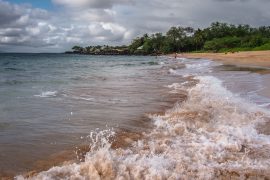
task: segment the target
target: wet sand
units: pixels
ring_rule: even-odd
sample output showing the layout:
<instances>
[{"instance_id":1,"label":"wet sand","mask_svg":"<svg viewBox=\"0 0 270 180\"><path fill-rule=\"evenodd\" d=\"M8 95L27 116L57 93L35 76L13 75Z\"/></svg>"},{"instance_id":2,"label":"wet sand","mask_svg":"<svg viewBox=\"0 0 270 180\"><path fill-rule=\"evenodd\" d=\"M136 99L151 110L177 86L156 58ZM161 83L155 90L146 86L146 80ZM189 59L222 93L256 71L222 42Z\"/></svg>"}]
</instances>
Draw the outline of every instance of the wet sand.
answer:
<instances>
[{"instance_id":1,"label":"wet sand","mask_svg":"<svg viewBox=\"0 0 270 180\"><path fill-rule=\"evenodd\" d=\"M224 53L191 53L177 54L177 57L192 58L199 59L204 58L220 62L225 65L221 66L224 70L231 71L247 71L257 73L262 75L266 74L270 74L270 51L248 51L246 52ZM258 124L257 129L260 133L268 135L270 134L270 119L265 119L265 123ZM258 93L266 97L270 97L270 86L269 82L270 82L268 77L265 77L263 84L268 88L264 88L261 92ZM170 55L173 56L175 55Z\"/></svg>"},{"instance_id":2,"label":"wet sand","mask_svg":"<svg viewBox=\"0 0 270 180\"><path fill-rule=\"evenodd\" d=\"M235 71L247 71L257 73L262 75L266 74L270 74L270 51L246 51L246 52L224 53L191 53L177 54L177 57L191 58L196 59L208 59L220 62L225 65L220 66L225 70L230 71L230 70ZM265 84L267 88L262 91L261 90L261 94L267 97L270 97L270 93L269 89L270 89L269 79L267 76L264 80L264 84ZM176 56L173 54L169 56Z\"/></svg>"},{"instance_id":3,"label":"wet sand","mask_svg":"<svg viewBox=\"0 0 270 180\"><path fill-rule=\"evenodd\" d=\"M190 53L178 54L178 57L193 58L204 58L213 60L220 61L225 64L236 65L254 66L265 67L270 68L270 51L248 51L246 52L226 53Z\"/></svg>"}]
</instances>

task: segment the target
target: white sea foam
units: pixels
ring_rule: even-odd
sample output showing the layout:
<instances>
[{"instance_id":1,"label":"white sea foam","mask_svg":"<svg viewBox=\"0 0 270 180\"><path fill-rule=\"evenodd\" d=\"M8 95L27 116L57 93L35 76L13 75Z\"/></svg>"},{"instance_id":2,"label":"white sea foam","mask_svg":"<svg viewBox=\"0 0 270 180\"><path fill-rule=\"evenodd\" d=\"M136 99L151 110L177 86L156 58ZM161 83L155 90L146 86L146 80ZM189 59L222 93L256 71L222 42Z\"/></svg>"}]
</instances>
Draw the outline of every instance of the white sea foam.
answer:
<instances>
[{"instance_id":1,"label":"white sea foam","mask_svg":"<svg viewBox=\"0 0 270 180\"><path fill-rule=\"evenodd\" d=\"M179 57L177 57L178 60L182 60L183 61L187 60L187 58Z\"/></svg>"},{"instance_id":2,"label":"white sea foam","mask_svg":"<svg viewBox=\"0 0 270 180\"><path fill-rule=\"evenodd\" d=\"M95 101L95 98L91 97L75 96L71 97L74 99L80 100L91 101Z\"/></svg>"},{"instance_id":3,"label":"white sea foam","mask_svg":"<svg viewBox=\"0 0 270 180\"><path fill-rule=\"evenodd\" d=\"M178 71L173 69L169 69L169 72L174 75L180 75L182 74L178 74L180 73Z\"/></svg>"},{"instance_id":4,"label":"white sea foam","mask_svg":"<svg viewBox=\"0 0 270 180\"><path fill-rule=\"evenodd\" d=\"M181 84L177 83L173 83L173 84L167 86L168 88L177 89L181 88L182 87Z\"/></svg>"},{"instance_id":5,"label":"white sea foam","mask_svg":"<svg viewBox=\"0 0 270 180\"><path fill-rule=\"evenodd\" d=\"M169 93L173 93L173 94L185 91L185 85L186 85L189 83L186 81L179 84L180 83L174 83L170 85L166 86L171 89L173 90L169 91Z\"/></svg>"},{"instance_id":6,"label":"white sea foam","mask_svg":"<svg viewBox=\"0 0 270 180\"><path fill-rule=\"evenodd\" d=\"M258 105L261 107L266 107L264 108L270 107L270 103L265 103Z\"/></svg>"},{"instance_id":7,"label":"white sea foam","mask_svg":"<svg viewBox=\"0 0 270 180\"><path fill-rule=\"evenodd\" d=\"M164 65L166 63L164 62L159 62L159 65Z\"/></svg>"},{"instance_id":8,"label":"white sea foam","mask_svg":"<svg viewBox=\"0 0 270 180\"><path fill-rule=\"evenodd\" d=\"M212 71L213 67L220 65L220 63L218 63L208 60L200 60L182 59L181 61L185 66L185 68L177 69L170 69L169 72L174 75L180 75L185 77L190 76L206 75L210 75L208 74L213 72Z\"/></svg>"},{"instance_id":9,"label":"white sea foam","mask_svg":"<svg viewBox=\"0 0 270 180\"><path fill-rule=\"evenodd\" d=\"M49 97L53 97L57 96L57 93L59 92L55 91L44 91L46 92L42 92L42 93L38 95L34 95L34 96L39 97L45 97L43 98Z\"/></svg>"},{"instance_id":10,"label":"white sea foam","mask_svg":"<svg viewBox=\"0 0 270 180\"><path fill-rule=\"evenodd\" d=\"M225 88L219 79L209 76L200 76L196 78L199 82L197 85L187 90L188 95L188 99L184 102L167 111L164 115L152 115L151 117L155 126L151 133L145 134L143 139L136 141L129 149L112 149L108 139L113 135L113 131L102 131L99 133L92 133L90 137L91 141L91 150L87 154L84 162L71 164L58 167L54 167L47 171L42 172L30 179L222 179L226 179L259 178L270 177L270 136L258 133L255 128L256 124L270 116L268 111L237 97ZM24 179L20 175L17 179Z\"/></svg>"},{"instance_id":11,"label":"white sea foam","mask_svg":"<svg viewBox=\"0 0 270 180\"><path fill-rule=\"evenodd\" d=\"M208 60L202 61L202 59L200 63L196 62L198 63L186 64L186 68L189 69L205 69L206 67L210 67L213 62Z\"/></svg>"}]
</instances>

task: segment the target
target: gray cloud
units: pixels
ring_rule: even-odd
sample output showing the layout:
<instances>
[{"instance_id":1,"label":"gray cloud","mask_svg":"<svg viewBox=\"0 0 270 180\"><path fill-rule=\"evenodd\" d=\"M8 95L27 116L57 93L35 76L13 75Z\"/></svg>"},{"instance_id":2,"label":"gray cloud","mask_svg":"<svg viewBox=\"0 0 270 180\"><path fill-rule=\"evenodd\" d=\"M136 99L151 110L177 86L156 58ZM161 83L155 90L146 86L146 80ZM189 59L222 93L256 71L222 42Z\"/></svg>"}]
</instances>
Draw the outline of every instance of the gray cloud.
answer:
<instances>
[{"instance_id":1,"label":"gray cloud","mask_svg":"<svg viewBox=\"0 0 270 180\"><path fill-rule=\"evenodd\" d=\"M55 11L50 11L34 8L28 5L18 5L9 3L3 0L0 0L0 51L19 51L42 52L46 51L55 52L61 52L68 49L74 45L104 44L117 45L129 43L134 37L147 33L162 32L166 32L169 27L177 25L199 27L207 27L211 22L220 21L237 24L250 24L254 26L266 25L270 25L270 13L268 9L270 6L270 1L266 0L203 0L167 0L153 0L149 1L139 0L78 0L74 1L66 0L51 0L56 6Z\"/></svg>"},{"instance_id":2,"label":"gray cloud","mask_svg":"<svg viewBox=\"0 0 270 180\"><path fill-rule=\"evenodd\" d=\"M9 23L19 19L20 15L20 14L13 11L16 9L15 6L10 6L10 4L9 3L0 1L1 4L0 9L0 21L1 27L7 24L9 24ZM14 13L11 13L12 12Z\"/></svg>"}]
</instances>

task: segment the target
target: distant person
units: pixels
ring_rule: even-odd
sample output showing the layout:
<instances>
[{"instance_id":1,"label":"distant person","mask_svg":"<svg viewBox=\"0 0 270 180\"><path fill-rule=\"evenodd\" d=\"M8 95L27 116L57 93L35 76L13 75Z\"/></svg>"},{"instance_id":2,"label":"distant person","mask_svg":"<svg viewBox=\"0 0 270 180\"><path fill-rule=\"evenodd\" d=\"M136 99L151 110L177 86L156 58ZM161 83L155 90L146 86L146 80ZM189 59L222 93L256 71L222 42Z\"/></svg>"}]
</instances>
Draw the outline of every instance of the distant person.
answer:
<instances>
[{"instance_id":1,"label":"distant person","mask_svg":"<svg viewBox=\"0 0 270 180\"><path fill-rule=\"evenodd\" d=\"M177 56L177 54L176 52L174 57L175 57L176 60Z\"/></svg>"}]
</instances>

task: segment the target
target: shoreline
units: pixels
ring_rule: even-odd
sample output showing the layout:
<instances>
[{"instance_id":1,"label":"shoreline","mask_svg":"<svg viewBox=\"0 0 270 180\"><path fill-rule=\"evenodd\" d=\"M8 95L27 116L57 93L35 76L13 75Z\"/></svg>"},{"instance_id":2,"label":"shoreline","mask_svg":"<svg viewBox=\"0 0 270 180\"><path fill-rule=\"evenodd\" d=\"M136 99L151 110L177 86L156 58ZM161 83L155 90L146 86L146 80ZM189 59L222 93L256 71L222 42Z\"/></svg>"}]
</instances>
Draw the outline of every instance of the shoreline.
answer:
<instances>
[{"instance_id":1,"label":"shoreline","mask_svg":"<svg viewBox=\"0 0 270 180\"><path fill-rule=\"evenodd\" d=\"M94 179L108 177L114 179L120 179L120 177L133 177L136 179L152 179L156 177L163 177L166 179L171 177L176 179L180 178L179 173L184 178L192 178L211 179L222 178L227 179L241 177L270 177L267 164L263 158L267 157L267 142L260 138L261 134L257 137L257 134L247 134L248 130L255 128L251 125L256 118L260 119L266 117L264 113L258 110L250 111L248 107L252 105L235 97L220 81L216 76L196 76L195 73L201 73L201 69L196 66L201 60L191 60L195 66L186 66L182 65L185 61L180 63L176 60L170 57L171 64L164 63L165 69L161 69L168 73L174 73L173 80L172 82L166 81L166 87L161 97L161 107L155 112L145 111L147 119L141 118L135 123L151 123L149 131L140 133L120 131L122 132L107 130L94 132L89 135L89 145L81 146L76 151L79 161L73 163L65 162L56 167L52 167L43 171L34 171L18 176L33 179L56 178L66 178L75 177L79 178L88 177ZM184 69L193 75L181 78L175 69ZM266 127L265 123L261 121L257 123L262 127ZM260 131L264 134L267 128ZM180 100L180 105L175 100ZM212 167L206 164L214 164ZM175 76L178 81L174 81Z\"/></svg>"},{"instance_id":2,"label":"shoreline","mask_svg":"<svg viewBox=\"0 0 270 180\"><path fill-rule=\"evenodd\" d=\"M177 57L200 59L204 58L209 59L214 61L218 61L226 65L238 65L242 66L259 67L270 68L270 51L246 51L246 52L226 53L188 53L178 54ZM173 56L175 55L171 55L169 56Z\"/></svg>"},{"instance_id":3,"label":"shoreline","mask_svg":"<svg viewBox=\"0 0 270 180\"><path fill-rule=\"evenodd\" d=\"M2 174L0 173L1 178L1 174L5 179L10 180L18 176L21 176L25 178L34 178L38 175L43 172L49 171L52 167L62 167L66 165L71 165L75 163L78 164L85 162L85 160L87 153L92 152L90 144L82 144L72 150L64 150L58 153L50 155L48 160L43 159L38 161L34 164L33 168L20 174L10 173L6 173ZM142 131L142 132L131 131L123 129L119 129L113 133L116 134L110 139L106 139L110 144L110 148L115 151L120 149L125 150L132 147L133 143L146 138L147 130L146 132ZM156 112L144 112L149 115L144 115L138 120L145 121L144 119L150 119L150 114L155 115L159 115L164 116L167 110L172 109L177 102L183 101L186 99L186 95L182 94L182 92L179 92L172 95L169 95L166 100L166 105L162 105L162 106L158 108ZM148 120L149 132L154 129L153 124Z\"/></svg>"},{"instance_id":4,"label":"shoreline","mask_svg":"<svg viewBox=\"0 0 270 180\"><path fill-rule=\"evenodd\" d=\"M115 150L120 149L125 150L132 147L132 143L136 142L145 138L144 134L150 133L154 128L149 116L154 115L152 114L164 115L166 111L174 107L175 104L180 101L184 101L186 99L186 95L181 92L176 93L172 94L166 91L163 92L164 97L166 97L164 101L154 109L157 111L145 111L137 121L138 122L147 124L148 128L147 131L143 131L139 132L121 128L114 131L115 135L110 139L108 139L108 143L110 143L110 149ZM18 173L12 172L13 171L0 173L0 177L7 179L12 179L18 176L21 176L27 179L30 178L34 178L41 173L49 171L52 167L62 167L67 165L78 164L84 162L87 154L88 153L95 150L91 150L89 142L79 145L75 145L74 148L66 149L57 153L52 154L45 158L36 161L30 169L26 171Z\"/></svg>"}]
</instances>

